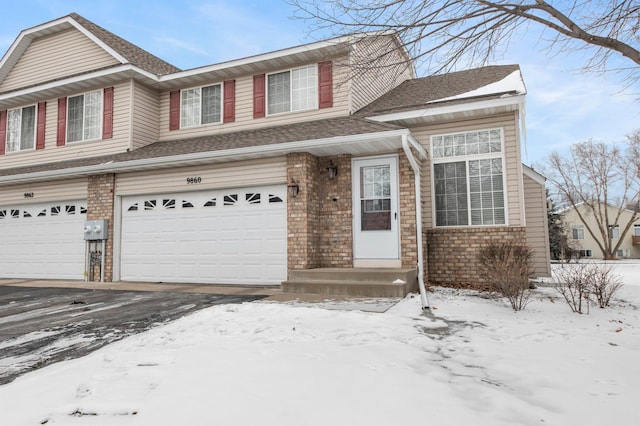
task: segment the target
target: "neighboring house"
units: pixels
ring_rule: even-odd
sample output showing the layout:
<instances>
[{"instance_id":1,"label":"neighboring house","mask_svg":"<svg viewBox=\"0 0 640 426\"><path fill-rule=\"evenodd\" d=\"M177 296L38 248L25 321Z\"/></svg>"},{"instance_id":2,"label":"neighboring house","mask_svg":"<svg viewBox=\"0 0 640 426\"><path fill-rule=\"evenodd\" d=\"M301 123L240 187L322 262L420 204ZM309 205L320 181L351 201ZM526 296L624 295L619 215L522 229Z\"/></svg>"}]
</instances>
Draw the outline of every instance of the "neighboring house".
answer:
<instances>
[{"instance_id":1,"label":"neighboring house","mask_svg":"<svg viewBox=\"0 0 640 426\"><path fill-rule=\"evenodd\" d=\"M581 203L574 208L568 208L562 211L568 234L567 238L570 248L576 251L576 255L583 258L604 259L603 253L598 244L605 246L602 234L599 230L597 222L591 210ZM616 252L616 257L621 259L626 258L640 258L640 215L633 222ZM624 228L634 214L632 210L624 209L620 212L620 217L615 221L619 211L617 207L606 205L609 222L607 238L611 237L612 247L617 244ZM591 234L585 225L580 219L577 211L578 209L589 228L593 231L595 238Z\"/></svg>"},{"instance_id":2,"label":"neighboring house","mask_svg":"<svg viewBox=\"0 0 640 426\"><path fill-rule=\"evenodd\" d=\"M477 250L491 241L513 240L530 243L535 249L537 275L549 275L544 178L521 164L521 138L524 116L525 89L518 65L494 66L416 79L409 56L398 47L383 66L354 73L354 63L400 43L394 33L370 34L328 40L189 70L180 70L77 15L72 14L21 32L0 63L0 277L54 279L280 285L288 291L312 291L295 285L295 281L345 281L368 268L390 268L392 275L414 281L419 269L431 284L477 284ZM106 220L106 241L84 243L83 229L86 221ZM329 268L340 277L304 277L300 272ZM318 291L344 292L334 285ZM372 287L355 293L376 295Z\"/></svg>"}]
</instances>

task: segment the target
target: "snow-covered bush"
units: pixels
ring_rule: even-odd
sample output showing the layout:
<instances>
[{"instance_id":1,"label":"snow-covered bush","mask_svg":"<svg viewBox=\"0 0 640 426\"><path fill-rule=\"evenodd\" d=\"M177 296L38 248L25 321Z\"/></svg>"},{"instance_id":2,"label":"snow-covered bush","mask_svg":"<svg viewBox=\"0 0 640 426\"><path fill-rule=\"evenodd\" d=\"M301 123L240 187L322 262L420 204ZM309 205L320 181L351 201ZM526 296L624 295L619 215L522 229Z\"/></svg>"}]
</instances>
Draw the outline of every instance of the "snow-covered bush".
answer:
<instances>
[{"instance_id":1,"label":"snow-covered bush","mask_svg":"<svg viewBox=\"0 0 640 426\"><path fill-rule=\"evenodd\" d=\"M609 306L610 301L616 291L622 287L621 278L613 273L611 266L600 264L589 262L591 263L577 263L573 265L567 265L555 270L555 279L557 283L556 289L563 297L570 307L573 312L583 313L583 307L588 310L590 301L602 308Z\"/></svg>"},{"instance_id":2,"label":"snow-covered bush","mask_svg":"<svg viewBox=\"0 0 640 426\"><path fill-rule=\"evenodd\" d=\"M525 309L531 293L529 279L531 275L533 251L525 245L517 244L513 242L504 243L493 243L480 250L479 259L482 277L492 290L499 292L503 297L507 298L515 312Z\"/></svg>"}]
</instances>

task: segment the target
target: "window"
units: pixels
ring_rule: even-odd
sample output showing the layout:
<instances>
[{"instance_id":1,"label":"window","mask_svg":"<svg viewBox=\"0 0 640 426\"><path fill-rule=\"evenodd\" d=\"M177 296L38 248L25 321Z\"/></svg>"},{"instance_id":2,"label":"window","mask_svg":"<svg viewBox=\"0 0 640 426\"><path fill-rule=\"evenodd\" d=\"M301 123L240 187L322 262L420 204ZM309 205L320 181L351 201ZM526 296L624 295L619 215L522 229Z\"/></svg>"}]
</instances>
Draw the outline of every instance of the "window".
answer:
<instances>
[{"instance_id":1,"label":"window","mask_svg":"<svg viewBox=\"0 0 640 426\"><path fill-rule=\"evenodd\" d=\"M7 113L6 152L15 152L23 150L33 149L35 144L36 124L36 108L34 104L31 106L10 110Z\"/></svg>"},{"instance_id":2,"label":"window","mask_svg":"<svg viewBox=\"0 0 640 426\"><path fill-rule=\"evenodd\" d=\"M181 127L183 128L221 122L222 102L222 89L220 84L210 86L181 90Z\"/></svg>"},{"instance_id":3,"label":"window","mask_svg":"<svg viewBox=\"0 0 640 426\"><path fill-rule=\"evenodd\" d=\"M436 136L432 136L432 150L436 220L436 226L489 225L501 225L506 223L502 143L502 133L500 129L487 130Z\"/></svg>"},{"instance_id":4,"label":"window","mask_svg":"<svg viewBox=\"0 0 640 426\"><path fill-rule=\"evenodd\" d=\"M634 236L640 236L640 225L634 225Z\"/></svg>"},{"instance_id":5,"label":"window","mask_svg":"<svg viewBox=\"0 0 640 426\"><path fill-rule=\"evenodd\" d=\"M77 96L69 97L67 103L67 141L71 142L100 139L102 131L102 90L90 92Z\"/></svg>"},{"instance_id":6,"label":"window","mask_svg":"<svg viewBox=\"0 0 640 426\"><path fill-rule=\"evenodd\" d=\"M610 238L613 239L619 239L620 237L620 229L618 225L611 225L609 226Z\"/></svg>"},{"instance_id":7,"label":"window","mask_svg":"<svg viewBox=\"0 0 640 426\"><path fill-rule=\"evenodd\" d=\"M304 67L273 74L267 75L267 110L268 114L275 114L285 112L304 110L317 108L318 96L317 66L315 65Z\"/></svg>"},{"instance_id":8,"label":"window","mask_svg":"<svg viewBox=\"0 0 640 426\"><path fill-rule=\"evenodd\" d=\"M585 237L584 231L584 227L582 226L573 226L572 229L572 238L575 240L583 240Z\"/></svg>"},{"instance_id":9,"label":"window","mask_svg":"<svg viewBox=\"0 0 640 426\"><path fill-rule=\"evenodd\" d=\"M579 256L582 257L592 257L592 250L588 249L586 250L579 250Z\"/></svg>"}]
</instances>

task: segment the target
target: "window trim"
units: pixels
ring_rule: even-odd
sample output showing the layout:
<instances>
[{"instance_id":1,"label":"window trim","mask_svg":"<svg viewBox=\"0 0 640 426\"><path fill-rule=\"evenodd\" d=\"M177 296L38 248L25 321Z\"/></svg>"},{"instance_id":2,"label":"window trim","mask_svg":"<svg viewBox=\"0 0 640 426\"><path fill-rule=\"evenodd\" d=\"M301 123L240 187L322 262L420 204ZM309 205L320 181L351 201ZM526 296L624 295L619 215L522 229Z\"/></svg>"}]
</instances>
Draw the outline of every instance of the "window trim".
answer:
<instances>
[{"instance_id":1,"label":"window trim","mask_svg":"<svg viewBox=\"0 0 640 426\"><path fill-rule=\"evenodd\" d=\"M306 111L313 111L319 109L319 100L318 77L319 79L318 63L310 64L277 71L265 74L265 112L266 116L276 116L284 114L288 114ZM291 81L292 71L303 69L305 68L309 68L314 70L315 75L313 87L315 91L315 96L313 96L313 106L301 109L293 109L293 89L291 85ZM290 109L287 111L272 113L269 112L269 101L270 97L269 84L269 77L275 75L289 72L290 85L289 90L289 101Z\"/></svg>"},{"instance_id":2,"label":"window trim","mask_svg":"<svg viewBox=\"0 0 640 426\"><path fill-rule=\"evenodd\" d=\"M215 125L220 125L224 123L224 86L223 82L216 83L180 89L179 94L179 129L191 129L204 126ZM213 87L218 85L220 88L220 99L219 103L220 113L220 117L219 121L208 123L202 123L202 104L203 100L202 93L203 88ZM200 112L198 115L198 124L183 126L183 93L186 91L195 89L200 89Z\"/></svg>"},{"instance_id":3,"label":"window trim","mask_svg":"<svg viewBox=\"0 0 640 426\"><path fill-rule=\"evenodd\" d=\"M65 129L65 144L72 144L79 143L102 140L104 124L104 89L100 89L92 90L66 97L66 106ZM85 104L83 99L83 115L82 119L83 123L82 130L82 139L72 141L69 137L69 131L70 127L69 123L70 117L69 110L72 98L76 98L81 96L85 97L91 93L99 93L100 97L99 105L100 109L98 114L99 120L99 127L96 133L96 138L84 139L85 121L86 116L84 108Z\"/></svg>"},{"instance_id":4,"label":"window trim","mask_svg":"<svg viewBox=\"0 0 640 426\"><path fill-rule=\"evenodd\" d=\"M5 133L5 137L3 142L5 147L5 154L10 155L25 152L35 151L37 142L38 122L38 103L23 106L6 110L6 120L7 120ZM8 149L8 140L10 132L10 127L9 114L11 111L20 110L21 112L21 123L20 134L22 129L22 110L30 107L34 107L34 123L33 140L33 144L32 148L28 148L22 149L20 146L18 150L12 151Z\"/></svg>"},{"instance_id":5,"label":"window trim","mask_svg":"<svg viewBox=\"0 0 640 426\"><path fill-rule=\"evenodd\" d=\"M486 128L463 130L455 132L441 133L431 135L429 143L430 169L430 176L432 212L432 226L435 228L443 229L501 227L505 227L510 226L509 208L508 183L507 176L504 127L491 127ZM500 157L502 168L503 202L504 206L505 224L472 224L471 215L471 193L469 189L469 162L474 160L495 159ZM437 225L436 196L434 164L456 163L464 161L467 181L467 203L468 225ZM478 154L461 155L446 157L434 157L433 140L436 137L440 137L463 134L481 132L489 132L492 131L498 131L500 135L500 152L493 152Z\"/></svg>"}]
</instances>

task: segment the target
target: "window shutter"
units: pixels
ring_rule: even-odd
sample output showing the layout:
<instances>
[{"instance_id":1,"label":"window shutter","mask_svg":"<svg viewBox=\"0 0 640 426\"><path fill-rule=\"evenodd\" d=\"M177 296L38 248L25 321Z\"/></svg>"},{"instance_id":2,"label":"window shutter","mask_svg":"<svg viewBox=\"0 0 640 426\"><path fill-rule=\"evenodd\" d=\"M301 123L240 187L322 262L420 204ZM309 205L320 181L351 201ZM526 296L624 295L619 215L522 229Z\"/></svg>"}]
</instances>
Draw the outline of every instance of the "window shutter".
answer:
<instances>
[{"instance_id":1,"label":"window shutter","mask_svg":"<svg viewBox=\"0 0 640 426\"><path fill-rule=\"evenodd\" d=\"M66 120L67 98L65 97L58 99L58 109L57 132L57 146L64 146L66 137Z\"/></svg>"},{"instance_id":2,"label":"window shutter","mask_svg":"<svg viewBox=\"0 0 640 426\"><path fill-rule=\"evenodd\" d=\"M179 130L180 126L180 92L181 91L178 90L170 92L170 111L169 126L169 130Z\"/></svg>"},{"instance_id":3,"label":"window shutter","mask_svg":"<svg viewBox=\"0 0 640 426\"><path fill-rule=\"evenodd\" d=\"M5 153L6 141L7 119L7 110L2 110L4 111L0 111L0 155L4 155Z\"/></svg>"},{"instance_id":4,"label":"window shutter","mask_svg":"<svg viewBox=\"0 0 640 426\"><path fill-rule=\"evenodd\" d=\"M333 62L329 61L318 63L318 80L319 108L327 108L333 106L333 99L332 92L333 88L332 73L332 63Z\"/></svg>"},{"instance_id":5,"label":"window shutter","mask_svg":"<svg viewBox=\"0 0 640 426\"><path fill-rule=\"evenodd\" d=\"M103 102L103 130L102 139L109 139L113 137L113 118L114 96L114 87L109 87L104 89Z\"/></svg>"},{"instance_id":6,"label":"window shutter","mask_svg":"<svg viewBox=\"0 0 640 426\"><path fill-rule=\"evenodd\" d=\"M253 77L254 81L253 90L253 114L254 118L260 118L265 117L265 102L266 98L265 85L265 73L260 75L256 75Z\"/></svg>"},{"instance_id":7,"label":"window shutter","mask_svg":"<svg viewBox=\"0 0 640 426\"><path fill-rule=\"evenodd\" d=\"M235 80L224 81L224 96L223 119L223 123L234 122L235 120Z\"/></svg>"},{"instance_id":8,"label":"window shutter","mask_svg":"<svg viewBox=\"0 0 640 426\"><path fill-rule=\"evenodd\" d=\"M36 150L40 150L45 148L45 142L46 120L46 102L42 102L37 104L37 119L36 142Z\"/></svg>"}]
</instances>

